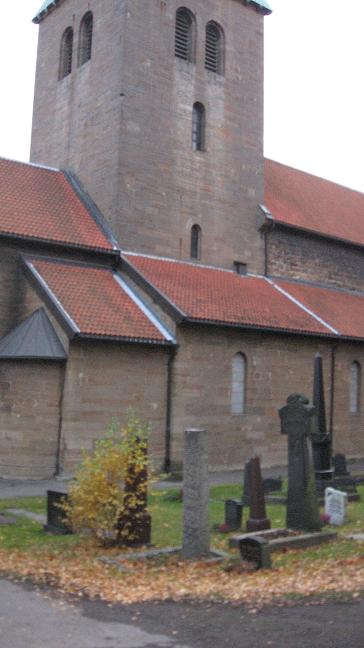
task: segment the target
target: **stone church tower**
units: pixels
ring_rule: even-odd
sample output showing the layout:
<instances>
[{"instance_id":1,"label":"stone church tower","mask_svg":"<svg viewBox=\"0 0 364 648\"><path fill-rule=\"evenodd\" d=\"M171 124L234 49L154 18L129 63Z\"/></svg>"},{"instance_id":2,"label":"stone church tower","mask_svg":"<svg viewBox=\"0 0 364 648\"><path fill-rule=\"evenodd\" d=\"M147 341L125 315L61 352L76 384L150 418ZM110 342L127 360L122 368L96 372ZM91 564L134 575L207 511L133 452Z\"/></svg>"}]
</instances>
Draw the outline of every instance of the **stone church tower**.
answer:
<instances>
[{"instance_id":1,"label":"stone church tower","mask_svg":"<svg viewBox=\"0 0 364 648\"><path fill-rule=\"evenodd\" d=\"M40 25L34 108L31 161L74 170L109 222L122 248L137 251L232 268L235 260L247 264L249 271L263 272L263 245L256 226L256 206L263 201L263 19L270 10L265 0L186 0L182 6L180 0L60 0L45 3L35 20Z\"/></svg>"}]
</instances>

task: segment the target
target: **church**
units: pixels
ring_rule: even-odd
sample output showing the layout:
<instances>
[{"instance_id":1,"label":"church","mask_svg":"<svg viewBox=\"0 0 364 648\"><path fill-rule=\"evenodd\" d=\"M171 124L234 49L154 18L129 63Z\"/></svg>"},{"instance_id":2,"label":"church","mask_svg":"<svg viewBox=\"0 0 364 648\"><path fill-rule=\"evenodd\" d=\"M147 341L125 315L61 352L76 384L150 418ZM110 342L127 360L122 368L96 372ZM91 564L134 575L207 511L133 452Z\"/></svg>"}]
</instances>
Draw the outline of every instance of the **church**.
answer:
<instances>
[{"instance_id":1,"label":"church","mask_svg":"<svg viewBox=\"0 0 364 648\"><path fill-rule=\"evenodd\" d=\"M354 458L364 457L364 408L362 370L364 359L364 195L263 157L263 26L272 10L264 0L176 0L45 0L34 20L39 32L30 164L0 158L0 477L39 478L72 474L80 459L107 430L113 418L125 423L128 407L150 424L150 452L155 466L169 472L181 467L184 429L198 426L208 429L210 469L242 467L252 455L259 455L264 467L286 464L286 440L281 434L277 411L293 391L312 396L314 355L319 352L323 358L328 426L335 450Z\"/></svg>"}]
</instances>

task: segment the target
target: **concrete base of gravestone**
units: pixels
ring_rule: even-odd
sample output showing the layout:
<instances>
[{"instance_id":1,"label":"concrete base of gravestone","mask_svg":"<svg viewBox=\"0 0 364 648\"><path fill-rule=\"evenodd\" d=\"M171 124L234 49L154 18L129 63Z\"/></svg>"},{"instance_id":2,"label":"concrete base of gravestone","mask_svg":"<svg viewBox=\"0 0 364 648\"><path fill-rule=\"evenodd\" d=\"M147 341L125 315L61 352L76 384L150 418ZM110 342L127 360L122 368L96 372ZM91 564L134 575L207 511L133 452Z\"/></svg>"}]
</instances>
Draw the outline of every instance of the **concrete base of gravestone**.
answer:
<instances>
[{"instance_id":1,"label":"concrete base of gravestone","mask_svg":"<svg viewBox=\"0 0 364 648\"><path fill-rule=\"evenodd\" d=\"M184 459L183 502L184 503L182 557L188 559L197 559L208 556L210 552L209 507L209 486L208 463L208 436L206 430L194 429L185 430Z\"/></svg>"}]
</instances>

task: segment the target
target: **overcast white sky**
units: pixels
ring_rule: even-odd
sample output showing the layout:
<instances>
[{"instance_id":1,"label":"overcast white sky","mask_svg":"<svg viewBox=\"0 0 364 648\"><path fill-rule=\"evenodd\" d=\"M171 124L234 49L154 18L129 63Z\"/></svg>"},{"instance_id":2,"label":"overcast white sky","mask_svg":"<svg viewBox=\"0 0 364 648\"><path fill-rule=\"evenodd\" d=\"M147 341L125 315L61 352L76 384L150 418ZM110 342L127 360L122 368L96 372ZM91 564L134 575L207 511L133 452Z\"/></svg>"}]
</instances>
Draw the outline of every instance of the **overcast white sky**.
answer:
<instances>
[{"instance_id":1,"label":"overcast white sky","mask_svg":"<svg viewBox=\"0 0 364 648\"><path fill-rule=\"evenodd\" d=\"M364 191L364 167L361 157L364 147L364 36L364 0L269 0L274 13L265 19L265 156ZM0 156L23 160L29 160L29 151L37 35L38 28L30 22L43 0L1 0L0 43L0 74L1 88L0 121Z\"/></svg>"}]
</instances>

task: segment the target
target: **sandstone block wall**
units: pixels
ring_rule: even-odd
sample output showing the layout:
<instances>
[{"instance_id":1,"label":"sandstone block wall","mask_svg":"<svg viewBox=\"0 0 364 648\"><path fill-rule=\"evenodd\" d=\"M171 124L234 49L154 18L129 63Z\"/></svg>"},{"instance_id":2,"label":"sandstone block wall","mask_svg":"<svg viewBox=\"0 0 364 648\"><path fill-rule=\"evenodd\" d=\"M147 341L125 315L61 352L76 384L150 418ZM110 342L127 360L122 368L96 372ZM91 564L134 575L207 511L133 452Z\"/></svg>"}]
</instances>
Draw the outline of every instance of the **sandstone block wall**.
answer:
<instances>
[{"instance_id":1,"label":"sandstone block wall","mask_svg":"<svg viewBox=\"0 0 364 648\"><path fill-rule=\"evenodd\" d=\"M327 416L329 421L331 366L331 343L327 341L300 337L203 327L187 327L180 331L178 353L175 361L172 412L173 416L172 457L175 464L181 463L183 430L189 427L203 427L209 431L210 464L214 467L242 467L247 459L256 454L260 456L264 466L283 465L287 462L287 441L280 433L278 409L284 405L289 394L296 392L303 393L312 399L314 355L319 351L323 356L325 380ZM350 365L355 360L364 365L364 351L362 345L339 344L337 354L335 380L334 423L334 449L357 457L364 454L364 442L363 383L362 388L362 411L357 414L349 414L349 397ZM246 390L246 409L243 415L231 415L230 403L231 395L232 359L237 352L243 353L247 361Z\"/></svg>"},{"instance_id":2,"label":"sandstone block wall","mask_svg":"<svg viewBox=\"0 0 364 648\"><path fill-rule=\"evenodd\" d=\"M268 274L282 276L317 282L342 288L357 290L364 290L364 251L353 246L292 231L278 227L267 233L268 241Z\"/></svg>"},{"instance_id":3,"label":"sandstone block wall","mask_svg":"<svg viewBox=\"0 0 364 648\"><path fill-rule=\"evenodd\" d=\"M162 349L114 343L85 341L76 341L71 344L66 376L63 406L62 451L61 462L63 470L66 474L72 474L84 451L91 450L96 440L105 435L113 418L125 425L128 407L142 420L150 423L150 453L158 466L163 463L166 413L166 375L167 351Z\"/></svg>"},{"instance_id":4,"label":"sandstone block wall","mask_svg":"<svg viewBox=\"0 0 364 648\"><path fill-rule=\"evenodd\" d=\"M66 0L40 24L31 156L32 161L74 169L112 226L123 248L187 259L190 255L190 229L195 222L202 227L202 262L231 267L235 259L247 262L250 270L262 272L263 266L263 247L255 226L256 205L263 199L263 17L252 8L234 0L190 0L181 4L178 0ZM75 35L74 49L77 53L79 25L83 15L88 9L94 13L94 35L91 60L80 68L74 63L72 74L58 82L59 46L63 32L69 26L73 26ZM175 13L179 6L187 6L196 15L197 37L196 64L190 64L174 56ZM225 38L225 75L216 75L204 69L205 26L212 19L221 25ZM191 151L192 107L196 101L202 102L206 110L206 150L202 152Z\"/></svg>"},{"instance_id":5,"label":"sandstone block wall","mask_svg":"<svg viewBox=\"0 0 364 648\"><path fill-rule=\"evenodd\" d=\"M55 467L59 422L59 410L63 368L61 363L33 361L0 361L0 476L15 478L51 478L55 471Z\"/></svg>"}]
</instances>

